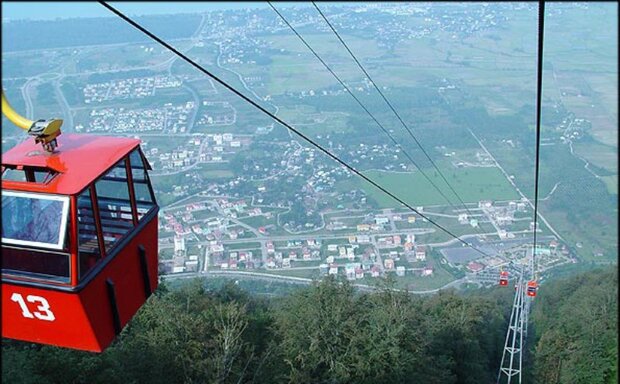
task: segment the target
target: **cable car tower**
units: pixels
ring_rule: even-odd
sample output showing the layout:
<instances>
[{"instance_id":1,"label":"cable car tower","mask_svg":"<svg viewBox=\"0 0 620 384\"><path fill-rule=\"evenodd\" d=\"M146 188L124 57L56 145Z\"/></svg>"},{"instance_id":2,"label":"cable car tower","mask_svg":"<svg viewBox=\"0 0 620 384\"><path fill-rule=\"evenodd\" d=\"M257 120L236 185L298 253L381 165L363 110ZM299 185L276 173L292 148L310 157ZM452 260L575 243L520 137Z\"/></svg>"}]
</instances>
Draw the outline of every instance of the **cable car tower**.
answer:
<instances>
[{"instance_id":1,"label":"cable car tower","mask_svg":"<svg viewBox=\"0 0 620 384\"><path fill-rule=\"evenodd\" d=\"M140 140L77 134L60 134L61 119L31 121L15 113L2 92L2 111L8 119L34 136L34 142L28 139L2 155L2 268L1 277L2 299L2 337L87 351L102 352L122 330L158 285L158 208L148 174L150 167L140 148Z\"/></svg>"},{"instance_id":2,"label":"cable car tower","mask_svg":"<svg viewBox=\"0 0 620 384\"><path fill-rule=\"evenodd\" d=\"M529 283L526 277L532 266L532 258L529 258L527 267L523 265L517 279L515 286L515 291L508 329L505 340L501 363L496 382L498 384L511 383L516 379L518 383L522 382L522 372L523 350L527 336L528 328L529 313L533 296L529 294L528 287Z\"/></svg>"},{"instance_id":3,"label":"cable car tower","mask_svg":"<svg viewBox=\"0 0 620 384\"><path fill-rule=\"evenodd\" d=\"M522 349L524 345L525 332L525 328L524 324L526 320L524 313L524 301L526 297L523 291L523 273L521 273L516 284L516 291L513 302L508 331L506 337L500 370L498 374L497 383L511 383L512 378L518 376L518 382L521 383L522 357ZM501 381L504 376L506 381Z\"/></svg>"}]
</instances>

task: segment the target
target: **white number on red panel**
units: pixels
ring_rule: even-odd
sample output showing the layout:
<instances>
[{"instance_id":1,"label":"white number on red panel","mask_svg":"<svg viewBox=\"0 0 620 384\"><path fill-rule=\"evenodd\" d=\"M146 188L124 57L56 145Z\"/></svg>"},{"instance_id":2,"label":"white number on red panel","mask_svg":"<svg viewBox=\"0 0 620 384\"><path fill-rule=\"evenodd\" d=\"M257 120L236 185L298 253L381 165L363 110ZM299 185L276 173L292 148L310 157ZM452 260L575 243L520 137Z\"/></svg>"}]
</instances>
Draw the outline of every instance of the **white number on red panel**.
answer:
<instances>
[{"instance_id":1,"label":"white number on red panel","mask_svg":"<svg viewBox=\"0 0 620 384\"><path fill-rule=\"evenodd\" d=\"M22 315L26 318L36 318L41 320L50 321L54 321L55 317L53 313L50 308L48 301L44 298L39 296L32 295L28 295L25 301L21 294L17 293L13 293L11 297L11 301L18 303L22 311ZM31 312L31 311L26 303L26 301L35 305L37 310Z\"/></svg>"}]
</instances>

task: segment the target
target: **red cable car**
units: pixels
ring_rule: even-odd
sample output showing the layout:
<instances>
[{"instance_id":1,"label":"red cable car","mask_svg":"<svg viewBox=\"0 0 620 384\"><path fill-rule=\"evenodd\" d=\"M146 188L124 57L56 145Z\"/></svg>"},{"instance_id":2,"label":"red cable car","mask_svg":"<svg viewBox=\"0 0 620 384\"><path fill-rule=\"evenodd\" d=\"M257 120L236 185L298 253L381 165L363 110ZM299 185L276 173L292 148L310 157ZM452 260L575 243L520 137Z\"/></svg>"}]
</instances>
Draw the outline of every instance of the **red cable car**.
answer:
<instances>
[{"instance_id":1,"label":"red cable car","mask_svg":"<svg viewBox=\"0 0 620 384\"><path fill-rule=\"evenodd\" d=\"M58 150L51 153L44 151L32 140L25 141L2 156L2 337L81 350L101 352L110 344L158 285L157 206L147 171L150 167L140 148L140 141L136 139L67 134L58 138Z\"/></svg>"},{"instance_id":2,"label":"red cable car","mask_svg":"<svg viewBox=\"0 0 620 384\"><path fill-rule=\"evenodd\" d=\"M536 281L529 281L527 284L527 290L526 288L527 294L528 296L535 297L537 292L538 285Z\"/></svg>"},{"instance_id":3,"label":"red cable car","mask_svg":"<svg viewBox=\"0 0 620 384\"><path fill-rule=\"evenodd\" d=\"M509 273L506 271L500 271L500 275L499 284L501 286L507 286L508 284L508 279Z\"/></svg>"}]
</instances>

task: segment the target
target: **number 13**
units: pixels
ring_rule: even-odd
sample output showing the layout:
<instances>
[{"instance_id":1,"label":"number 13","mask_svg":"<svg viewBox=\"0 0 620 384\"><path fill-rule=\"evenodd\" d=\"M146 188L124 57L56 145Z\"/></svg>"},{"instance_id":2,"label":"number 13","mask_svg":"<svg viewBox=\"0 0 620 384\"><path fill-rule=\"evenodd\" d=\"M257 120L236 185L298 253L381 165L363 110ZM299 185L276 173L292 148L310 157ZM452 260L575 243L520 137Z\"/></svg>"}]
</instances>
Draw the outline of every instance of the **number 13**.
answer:
<instances>
[{"instance_id":1,"label":"number 13","mask_svg":"<svg viewBox=\"0 0 620 384\"><path fill-rule=\"evenodd\" d=\"M21 294L17 293L13 293L11 300L18 303L22 311L22 315L26 318L36 318L41 320L50 321L54 321L55 317L53 313L50 308L48 301L44 298L39 296L32 295L28 295L26 298L27 301L31 303L38 303L37 310L31 313L28 307Z\"/></svg>"}]
</instances>

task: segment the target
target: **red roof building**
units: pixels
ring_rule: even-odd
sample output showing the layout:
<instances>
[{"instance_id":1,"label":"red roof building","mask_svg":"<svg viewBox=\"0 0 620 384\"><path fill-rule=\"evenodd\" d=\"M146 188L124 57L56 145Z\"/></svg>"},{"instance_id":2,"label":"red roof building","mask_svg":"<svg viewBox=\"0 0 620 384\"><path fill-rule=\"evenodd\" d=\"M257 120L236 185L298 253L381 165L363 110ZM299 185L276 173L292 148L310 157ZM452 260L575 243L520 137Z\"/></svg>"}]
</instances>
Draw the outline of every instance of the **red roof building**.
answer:
<instances>
[{"instance_id":1,"label":"red roof building","mask_svg":"<svg viewBox=\"0 0 620 384\"><path fill-rule=\"evenodd\" d=\"M484 269L484 265L476 262L470 262L467 266L467 268L473 272L478 272Z\"/></svg>"}]
</instances>

